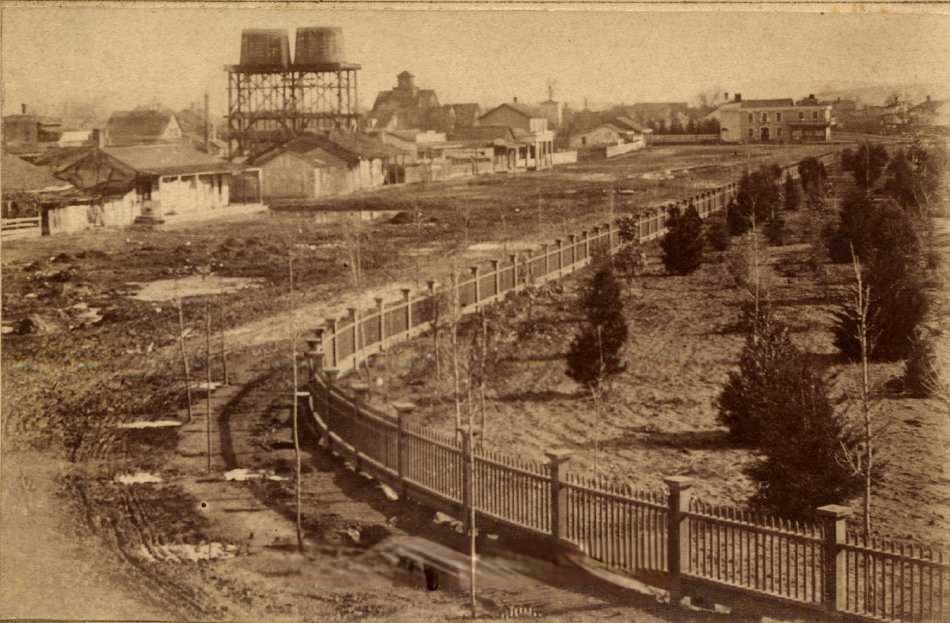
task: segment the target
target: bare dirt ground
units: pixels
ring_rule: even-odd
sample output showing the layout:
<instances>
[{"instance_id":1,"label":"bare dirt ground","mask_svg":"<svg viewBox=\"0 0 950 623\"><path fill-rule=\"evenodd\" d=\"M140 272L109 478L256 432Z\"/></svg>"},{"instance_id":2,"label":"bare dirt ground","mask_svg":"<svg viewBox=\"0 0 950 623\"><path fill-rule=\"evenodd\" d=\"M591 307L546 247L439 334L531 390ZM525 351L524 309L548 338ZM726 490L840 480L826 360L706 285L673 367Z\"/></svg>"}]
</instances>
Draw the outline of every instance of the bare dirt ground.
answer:
<instances>
[{"instance_id":1,"label":"bare dirt ground","mask_svg":"<svg viewBox=\"0 0 950 623\"><path fill-rule=\"evenodd\" d=\"M358 616L345 595L296 611L297 597L277 589L285 576L296 576L289 554L261 535L274 528L283 540L289 530L285 519L254 529L255 518L274 509L277 491L253 507L246 493L259 485L283 487L283 482L222 482L217 470L211 482L204 484L199 431L176 427L129 432L116 426L126 421L175 419L184 405L177 346L177 314L170 302L136 300L137 284L193 276L198 266L209 264L217 277L260 280L258 287L213 296L213 327L223 328L230 356L262 366L283 356L287 302L286 258L288 245L296 245L299 316L316 325L354 296L340 242L341 226L298 213L282 213L173 227L165 231L107 231L3 244L3 529L5 543L45 543L28 565L3 566L4 591L30 585L30 598L3 602L19 613L47 604L52 617L71 610L81 617L126 616L131 612L183 619L286 618L389 616L364 609ZM551 172L400 189L330 202L334 207L400 211L420 206L428 218L421 224L367 223L362 297L389 292L444 270L443 254L454 250L464 259L468 247L479 243L519 245L604 216L607 188L623 177L650 170L648 151L634 157ZM194 376L202 379L204 300L195 296L183 302L188 348ZM390 520L344 501L361 488L329 486L312 492L313 506L338 498L344 522L363 518L381 526ZM413 591L397 610L413 620L454 618L460 599L421 601ZM72 560L85 562L82 584L60 583ZM669 169L686 151L666 147L656 153L658 165ZM115 476L142 472L162 480L151 484L120 484ZM14 510L34 502L49 515L31 523ZM683 187L710 181L686 176L681 184L659 187L663 193L684 193ZM45 482L21 485L6 475L24 471ZM640 202L635 195L620 195L616 208L621 212ZM387 589L379 597L364 597L354 602L388 606ZM240 566L248 560L265 561L259 572ZM199 503L210 499L221 512L211 515ZM682 157L721 161L720 153ZM476 248L466 257L477 258L496 253ZM267 568L272 558L280 558L287 569ZM339 566L322 560L314 574ZM584 181L587 174L607 174L607 180ZM207 550L215 560L190 562ZM219 451L226 451L225 435L218 429ZM256 588L268 576L274 590ZM244 382L256 377L249 362ZM324 483L333 483L333 472L327 467ZM537 211L539 187L543 196L541 212ZM49 469L32 470L39 461Z\"/></svg>"}]
</instances>

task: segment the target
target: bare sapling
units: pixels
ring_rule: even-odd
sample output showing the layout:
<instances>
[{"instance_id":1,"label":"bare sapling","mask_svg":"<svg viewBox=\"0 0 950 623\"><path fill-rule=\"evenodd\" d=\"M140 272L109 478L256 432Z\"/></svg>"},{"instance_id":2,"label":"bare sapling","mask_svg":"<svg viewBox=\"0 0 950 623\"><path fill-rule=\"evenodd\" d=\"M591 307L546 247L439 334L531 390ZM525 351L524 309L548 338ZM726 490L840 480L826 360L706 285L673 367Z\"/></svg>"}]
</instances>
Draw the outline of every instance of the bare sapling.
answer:
<instances>
[{"instance_id":1,"label":"bare sapling","mask_svg":"<svg viewBox=\"0 0 950 623\"><path fill-rule=\"evenodd\" d=\"M290 338L292 369L292 428L295 459L295 488L296 534L298 551L303 552L304 548L302 521L302 465L299 432L298 368L297 351L297 338L294 275L294 242L292 237L288 249L288 265L289 307L288 326Z\"/></svg>"},{"instance_id":2,"label":"bare sapling","mask_svg":"<svg viewBox=\"0 0 950 623\"><path fill-rule=\"evenodd\" d=\"M179 329L178 341L183 370L184 381L186 390L187 410L187 424L193 420L191 383L188 358L185 343L185 331L182 302L178 286L178 280L175 278L175 302L177 313Z\"/></svg>"},{"instance_id":3,"label":"bare sapling","mask_svg":"<svg viewBox=\"0 0 950 623\"><path fill-rule=\"evenodd\" d=\"M220 355L222 370L222 384L226 386L230 384L230 379L227 364L227 355L225 339L225 326L223 310L220 311L219 318L219 333Z\"/></svg>"},{"instance_id":4,"label":"bare sapling","mask_svg":"<svg viewBox=\"0 0 950 623\"><path fill-rule=\"evenodd\" d=\"M871 426L869 360L871 346L869 342L868 321L870 294L870 286L863 283L861 267L856 255L852 243L851 248L852 261L855 277L854 300L854 313L857 319L856 332L861 349L862 380L861 389L862 412L864 429L864 441L863 472L865 483L863 513L863 526L865 539L869 539L871 535L871 511L873 443Z\"/></svg>"},{"instance_id":5,"label":"bare sapling","mask_svg":"<svg viewBox=\"0 0 950 623\"><path fill-rule=\"evenodd\" d=\"M206 431L207 453L207 470L210 474L213 469L212 440L212 409L211 405L212 383L211 329L210 294L205 301L205 348L206 385L205 389L206 401Z\"/></svg>"},{"instance_id":6,"label":"bare sapling","mask_svg":"<svg viewBox=\"0 0 950 623\"><path fill-rule=\"evenodd\" d=\"M458 322L461 315L459 289L459 277L454 257L451 262L451 275L450 279L451 287L450 294L451 298L450 323L450 349L452 358L455 412L456 431L460 431L462 423L461 416L462 409L461 404L462 399L461 392L461 379L458 331Z\"/></svg>"}]
</instances>

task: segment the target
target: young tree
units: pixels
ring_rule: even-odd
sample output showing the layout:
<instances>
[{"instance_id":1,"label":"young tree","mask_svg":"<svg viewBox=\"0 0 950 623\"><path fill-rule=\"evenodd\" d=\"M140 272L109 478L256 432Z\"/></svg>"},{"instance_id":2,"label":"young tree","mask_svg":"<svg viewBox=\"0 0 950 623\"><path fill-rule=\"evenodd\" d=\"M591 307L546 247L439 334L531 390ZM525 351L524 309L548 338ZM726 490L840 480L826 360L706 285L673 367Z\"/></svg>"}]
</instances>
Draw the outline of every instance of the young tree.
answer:
<instances>
[{"instance_id":1,"label":"young tree","mask_svg":"<svg viewBox=\"0 0 950 623\"><path fill-rule=\"evenodd\" d=\"M661 247L663 251L662 260L666 269L670 272L684 275L694 272L702 264L703 246L703 240L702 221L695 207L690 203L685 212L681 213L679 209L675 207L670 210L666 223L667 232L661 242Z\"/></svg>"},{"instance_id":2,"label":"young tree","mask_svg":"<svg viewBox=\"0 0 950 623\"><path fill-rule=\"evenodd\" d=\"M768 306L763 306L757 311L750 306L743 310L745 317L742 322L748 329L745 346L740 356L739 370L730 373L727 382L717 399L718 421L729 429L731 438L742 445L755 446L761 441L763 429L768 426L769 410L768 400L778 380L789 372L782 366L795 365L794 360L797 352L785 327L774 320Z\"/></svg>"},{"instance_id":3,"label":"young tree","mask_svg":"<svg viewBox=\"0 0 950 623\"><path fill-rule=\"evenodd\" d=\"M754 172L745 174L740 178L735 209L729 209L727 216L731 235L740 235L746 233L751 226L753 216L761 223L771 216L776 208L780 205L781 199L774 168L768 167L762 167Z\"/></svg>"},{"instance_id":4,"label":"young tree","mask_svg":"<svg viewBox=\"0 0 950 623\"><path fill-rule=\"evenodd\" d=\"M299 435L298 393L299 389L297 351L296 309L295 305L294 260L293 256L295 241L293 235L288 245L289 326L292 369L292 429L295 459L295 486L296 534L298 551L303 552L304 546L302 520L302 462Z\"/></svg>"},{"instance_id":5,"label":"young tree","mask_svg":"<svg viewBox=\"0 0 950 623\"><path fill-rule=\"evenodd\" d=\"M757 487L752 504L786 517L809 518L820 505L843 503L861 490L861 480L841 459L843 452L852 451L856 444L842 420L834 414L825 383L810 367L803 353L792 351L789 359L782 361L769 392L763 403L768 414L768 425L762 428L759 449L764 458L750 467L747 472Z\"/></svg>"},{"instance_id":6,"label":"young tree","mask_svg":"<svg viewBox=\"0 0 950 623\"><path fill-rule=\"evenodd\" d=\"M838 263L851 262L851 248L862 262L866 262L876 254L883 253L905 265L914 263L919 256L919 242L912 218L892 201L878 202L860 192L855 192L848 195L844 200L836 228L828 232L827 243L830 260Z\"/></svg>"},{"instance_id":7,"label":"young tree","mask_svg":"<svg viewBox=\"0 0 950 623\"><path fill-rule=\"evenodd\" d=\"M864 142L856 150L846 149L842 152L841 159L842 169L851 173L859 187L866 192L870 191L883 172L888 161L888 155L884 145Z\"/></svg>"},{"instance_id":8,"label":"young tree","mask_svg":"<svg viewBox=\"0 0 950 623\"><path fill-rule=\"evenodd\" d=\"M706 238L709 244L714 250L722 252L728 250L731 244L731 240L725 218L717 216L707 220L707 225Z\"/></svg>"},{"instance_id":9,"label":"young tree","mask_svg":"<svg viewBox=\"0 0 950 623\"><path fill-rule=\"evenodd\" d=\"M620 287L609 264L604 263L596 272L587 288L582 302L586 317L586 325L573 339L567 357L566 375L589 389L598 387L606 378L617 374L625 369L622 356L622 350L628 338L628 328L624 317Z\"/></svg>"},{"instance_id":10,"label":"young tree","mask_svg":"<svg viewBox=\"0 0 950 623\"><path fill-rule=\"evenodd\" d=\"M183 369L183 374L186 391L187 409L187 419L186 423L190 423L193 418L192 406L193 404L189 362L185 342L185 331L183 309L182 301L179 292L178 280L176 278L174 283L175 295L175 304L177 313L178 325L178 343Z\"/></svg>"},{"instance_id":11,"label":"young tree","mask_svg":"<svg viewBox=\"0 0 950 623\"><path fill-rule=\"evenodd\" d=\"M863 267L863 280L870 289L867 304L867 331L871 345L870 356L871 360L892 361L910 356L916 331L925 318L929 305L923 284L916 272L896 258L880 254ZM861 344L857 337L860 319L846 300L833 314L835 322L832 328L834 344L842 354L852 360L859 360L861 356Z\"/></svg>"},{"instance_id":12,"label":"young tree","mask_svg":"<svg viewBox=\"0 0 950 623\"><path fill-rule=\"evenodd\" d=\"M786 175L784 185L784 209L791 211L797 210L801 202L801 193L798 185L792 177L789 171Z\"/></svg>"}]
</instances>

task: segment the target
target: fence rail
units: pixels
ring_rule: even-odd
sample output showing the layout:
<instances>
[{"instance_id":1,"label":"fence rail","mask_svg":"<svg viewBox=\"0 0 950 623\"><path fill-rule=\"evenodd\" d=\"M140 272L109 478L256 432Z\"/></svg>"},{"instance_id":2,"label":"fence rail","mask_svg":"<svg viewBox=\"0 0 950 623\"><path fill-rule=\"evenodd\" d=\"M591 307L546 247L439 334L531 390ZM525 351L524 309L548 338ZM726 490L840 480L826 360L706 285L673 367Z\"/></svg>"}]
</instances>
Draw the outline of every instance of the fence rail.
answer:
<instances>
[{"instance_id":1,"label":"fence rail","mask_svg":"<svg viewBox=\"0 0 950 623\"><path fill-rule=\"evenodd\" d=\"M37 236L41 235L41 227L40 216L35 217L3 218L0 222L0 236L10 238Z\"/></svg>"},{"instance_id":2,"label":"fence rail","mask_svg":"<svg viewBox=\"0 0 950 623\"><path fill-rule=\"evenodd\" d=\"M936 620L948 613L950 569L941 552L880 542L862 544L846 535L848 509L822 507L820 524L802 524L733 509L713 507L692 499L688 479L668 478L669 494L639 492L570 474L561 467L568 455L552 451L546 464L523 461L476 447L469 458L468 438L446 437L404 421L413 406L396 403L396 417L367 407L361 389L351 398L333 383L339 373L352 370L384 344L406 340L430 328L441 301L451 300L452 290L430 281L426 293L403 292L402 301L378 302L374 310L351 309L347 318L327 320L310 341L311 414L329 447L406 495L451 511L467 521L467 509L474 508L477 518L493 520L533 535L552 539L553 546L576 548L613 569L631 573L666 574L674 595L681 591L684 579L809 609L810 613L831 612L859 620L910 621ZM616 224L609 222L546 244L524 256L514 255L463 271L455 285L464 314L532 285L559 278L588 264L598 247L612 253L622 245ZM729 183L682 200L641 210L637 216L638 241L645 243L665 234L664 216L670 207L693 204L703 217L723 209L737 193L737 183Z\"/></svg>"}]
</instances>

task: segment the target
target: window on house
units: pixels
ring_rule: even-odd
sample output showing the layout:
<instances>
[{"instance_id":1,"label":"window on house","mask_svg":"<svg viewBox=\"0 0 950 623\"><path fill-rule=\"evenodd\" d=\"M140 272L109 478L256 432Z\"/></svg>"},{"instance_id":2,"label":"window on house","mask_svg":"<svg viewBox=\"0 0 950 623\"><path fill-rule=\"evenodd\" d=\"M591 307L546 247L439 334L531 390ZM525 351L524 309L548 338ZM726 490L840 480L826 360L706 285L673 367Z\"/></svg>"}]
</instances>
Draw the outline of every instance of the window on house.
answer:
<instances>
[{"instance_id":1,"label":"window on house","mask_svg":"<svg viewBox=\"0 0 950 623\"><path fill-rule=\"evenodd\" d=\"M798 114L798 117L799 121L803 121L805 116L804 114L805 113L800 111Z\"/></svg>"},{"instance_id":2,"label":"window on house","mask_svg":"<svg viewBox=\"0 0 950 623\"><path fill-rule=\"evenodd\" d=\"M748 120L750 123L754 122L754 117L753 113L748 113Z\"/></svg>"},{"instance_id":3,"label":"window on house","mask_svg":"<svg viewBox=\"0 0 950 623\"><path fill-rule=\"evenodd\" d=\"M768 113L763 112L762 114L761 112L761 121L764 123L768 122Z\"/></svg>"},{"instance_id":4,"label":"window on house","mask_svg":"<svg viewBox=\"0 0 950 623\"><path fill-rule=\"evenodd\" d=\"M782 137L783 131L784 130L780 127L779 126L776 130L777 134L778 137Z\"/></svg>"},{"instance_id":5,"label":"window on house","mask_svg":"<svg viewBox=\"0 0 950 623\"><path fill-rule=\"evenodd\" d=\"M748 130L748 134L749 138L754 138L754 130L753 128L749 128Z\"/></svg>"},{"instance_id":6,"label":"window on house","mask_svg":"<svg viewBox=\"0 0 950 623\"><path fill-rule=\"evenodd\" d=\"M776 112L776 122L781 122L782 120L782 113L780 112Z\"/></svg>"},{"instance_id":7,"label":"window on house","mask_svg":"<svg viewBox=\"0 0 950 623\"><path fill-rule=\"evenodd\" d=\"M817 120L819 119L819 115L818 111L813 111L813 120Z\"/></svg>"}]
</instances>

